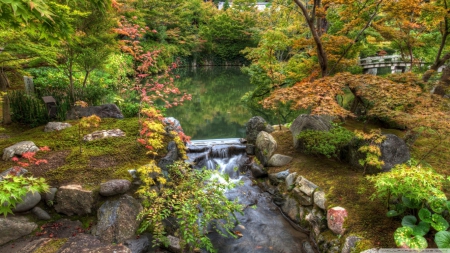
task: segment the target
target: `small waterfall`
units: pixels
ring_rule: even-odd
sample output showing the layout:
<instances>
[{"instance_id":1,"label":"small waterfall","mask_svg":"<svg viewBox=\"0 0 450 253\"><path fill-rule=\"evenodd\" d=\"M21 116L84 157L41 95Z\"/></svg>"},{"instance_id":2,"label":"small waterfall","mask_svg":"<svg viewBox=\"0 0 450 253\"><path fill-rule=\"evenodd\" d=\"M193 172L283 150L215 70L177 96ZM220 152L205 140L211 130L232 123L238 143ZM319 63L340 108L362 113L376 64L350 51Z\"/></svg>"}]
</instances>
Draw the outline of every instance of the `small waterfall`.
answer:
<instances>
[{"instance_id":1,"label":"small waterfall","mask_svg":"<svg viewBox=\"0 0 450 253\"><path fill-rule=\"evenodd\" d=\"M229 175L233 182L240 181L243 182L225 193L228 199L233 200L237 199L244 207L244 215L236 214L239 222L233 231L243 236L239 238L223 237L220 233L212 232L208 235L211 239L215 248L221 253L227 253L244 252L249 253L253 252L264 253L282 252L289 253L315 253L319 251L314 250L308 236L304 231L300 231L296 229L286 220L279 207L274 204L270 194L261 190L258 186L254 185L249 175L248 169L251 161L247 155L245 145L240 143L238 139L228 139L224 140L216 140L194 141L188 146L188 155L189 161L193 164L195 169L214 169L219 168L220 173ZM213 176L221 182L226 183L225 179L219 175Z\"/></svg>"}]
</instances>

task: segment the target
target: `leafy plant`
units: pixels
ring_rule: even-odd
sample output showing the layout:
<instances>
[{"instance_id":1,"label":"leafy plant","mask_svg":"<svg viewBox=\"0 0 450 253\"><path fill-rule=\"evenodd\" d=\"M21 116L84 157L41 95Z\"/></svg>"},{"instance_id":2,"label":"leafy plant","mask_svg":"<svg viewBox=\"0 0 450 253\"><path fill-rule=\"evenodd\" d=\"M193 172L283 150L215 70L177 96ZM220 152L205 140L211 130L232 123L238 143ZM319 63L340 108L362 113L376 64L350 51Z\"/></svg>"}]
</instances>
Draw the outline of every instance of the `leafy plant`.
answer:
<instances>
[{"instance_id":1,"label":"leafy plant","mask_svg":"<svg viewBox=\"0 0 450 253\"><path fill-rule=\"evenodd\" d=\"M49 190L49 187L46 183L44 178L37 178L31 177L17 176L7 175L0 180L0 214L3 214L5 216L9 213L13 213L12 210L17 204L21 202L23 197L29 192L45 192Z\"/></svg>"},{"instance_id":2,"label":"leafy plant","mask_svg":"<svg viewBox=\"0 0 450 253\"><path fill-rule=\"evenodd\" d=\"M347 145L354 136L352 132L341 126L335 123L333 127L330 131L325 131L309 130L303 131L296 137L303 143L305 152L309 154L319 154L324 155L329 158L334 157L339 157L340 150L346 145Z\"/></svg>"},{"instance_id":3,"label":"leafy plant","mask_svg":"<svg viewBox=\"0 0 450 253\"><path fill-rule=\"evenodd\" d=\"M381 155L380 145L386 137L381 134L381 132L378 128L378 130L373 130L368 134L359 131L355 131L356 138L363 141L365 144L360 147L358 151L365 154L365 158L358 161L360 165L364 167L363 175L365 174L367 166L369 166L381 169L384 163L380 158L382 154Z\"/></svg>"},{"instance_id":4,"label":"leafy plant","mask_svg":"<svg viewBox=\"0 0 450 253\"><path fill-rule=\"evenodd\" d=\"M138 217L144 219L139 230L141 232L151 230L155 237L155 243L168 245L167 232L168 228L166 224L170 223L174 234L181 239L181 248L190 252L197 248L203 248L210 252L216 252L210 240L207 236L209 226L213 225L214 229L221 234L236 237L230 230L234 227L234 221L237 220L233 213L238 212L242 213L242 206L235 201L229 201L224 194L225 189L232 188L234 184L222 184L211 176L218 171L205 170L201 171L191 169L186 163L180 162L175 163L169 170L168 181L164 177L160 169L153 162L137 170L144 184L137 192L143 200L144 209Z\"/></svg>"},{"instance_id":5,"label":"leafy plant","mask_svg":"<svg viewBox=\"0 0 450 253\"><path fill-rule=\"evenodd\" d=\"M84 132L89 129L93 127L98 127L101 121L100 116L99 118L96 114L86 117L82 117L78 125L78 131L80 150L80 154L82 151L82 144ZM82 101L77 101L74 106L87 107L88 105L86 102Z\"/></svg>"}]
</instances>

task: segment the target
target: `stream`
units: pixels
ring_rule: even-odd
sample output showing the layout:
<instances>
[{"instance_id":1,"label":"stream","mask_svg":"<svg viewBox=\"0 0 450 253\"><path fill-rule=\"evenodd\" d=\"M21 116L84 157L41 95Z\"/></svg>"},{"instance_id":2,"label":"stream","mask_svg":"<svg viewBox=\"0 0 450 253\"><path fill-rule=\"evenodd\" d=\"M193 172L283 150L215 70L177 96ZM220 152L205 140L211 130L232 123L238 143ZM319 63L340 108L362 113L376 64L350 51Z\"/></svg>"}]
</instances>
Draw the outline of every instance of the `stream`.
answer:
<instances>
[{"instance_id":1,"label":"stream","mask_svg":"<svg viewBox=\"0 0 450 253\"><path fill-rule=\"evenodd\" d=\"M225 139L227 140L193 141L188 147L188 156L190 161L196 164L197 169L205 168L210 169L214 169L218 167L221 173L227 173L231 179L243 182L236 187L226 192L226 196L231 200L238 199L240 204L246 207L243 215L237 213L238 223L234 230L239 232L243 236L236 238L228 237L224 237L216 232L208 234L219 253L250 253L255 252L262 253L269 252L292 253L317 253L313 242L310 241L307 231L303 231L284 216L277 205L273 203L272 198L270 194L261 190L258 186L253 183L253 179L250 172L247 168L249 165L249 160L246 154L245 144L240 144L238 139Z\"/></svg>"}]
</instances>

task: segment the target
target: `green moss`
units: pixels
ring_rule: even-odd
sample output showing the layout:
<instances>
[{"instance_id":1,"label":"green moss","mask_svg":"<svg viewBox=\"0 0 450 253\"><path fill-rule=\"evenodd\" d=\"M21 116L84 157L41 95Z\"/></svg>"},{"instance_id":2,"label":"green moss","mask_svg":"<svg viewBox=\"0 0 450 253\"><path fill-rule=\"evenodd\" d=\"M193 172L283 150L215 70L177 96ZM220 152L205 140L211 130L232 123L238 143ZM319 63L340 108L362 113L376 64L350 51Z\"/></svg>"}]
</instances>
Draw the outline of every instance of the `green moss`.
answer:
<instances>
[{"instance_id":1,"label":"green moss","mask_svg":"<svg viewBox=\"0 0 450 253\"><path fill-rule=\"evenodd\" d=\"M58 251L67 241L69 239L65 238L60 238L62 239L52 239L41 247L37 249L34 253L54 253Z\"/></svg>"}]
</instances>

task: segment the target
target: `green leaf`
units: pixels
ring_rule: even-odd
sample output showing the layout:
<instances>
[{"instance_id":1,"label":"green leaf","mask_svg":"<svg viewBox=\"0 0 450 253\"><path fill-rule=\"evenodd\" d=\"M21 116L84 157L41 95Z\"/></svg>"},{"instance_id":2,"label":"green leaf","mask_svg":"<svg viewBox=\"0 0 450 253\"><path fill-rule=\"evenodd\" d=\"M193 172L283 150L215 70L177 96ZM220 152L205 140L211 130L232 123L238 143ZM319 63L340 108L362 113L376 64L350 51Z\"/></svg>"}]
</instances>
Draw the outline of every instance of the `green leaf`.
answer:
<instances>
[{"instance_id":1,"label":"green leaf","mask_svg":"<svg viewBox=\"0 0 450 253\"><path fill-rule=\"evenodd\" d=\"M409 227L399 227L394 233L394 240L396 244L398 247L402 247L405 245L410 245L411 239L411 237L413 233L413 229Z\"/></svg>"},{"instance_id":2,"label":"green leaf","mask_svg":"<svg viewBox=\"0 0 450 253\"><path fill-rule=\"evenodd\" d=\"M423 236L427 234L429 232L430 228L430 224L426 222L422 221L420 221L418 225L413 228L413 235L418 236Z\"/></svg>"},{"instance_id":3,"label":"green leaf","mask_svg":"<svg viewBox=\"0 0 450 253\"><path fill-rule=\"evenodd\" d=\"M431 213L428 209L424 208L423 208L419 211L418 215L420 219L421 220L425 222L431 223L432 221Z\"/></svg>"},{"instance_id":4,"label":"green leaf","mask_svg":"<svg viewBox=\"0 0 450 253\"><path fill-rule=\"evenodd\" d=\"M410 243L408 245L410 248L415 249L424 249L428 247L428 244L425 238L421 236L416 236L412 238L411 237Z\"/></svg>"},{"instance_id":5,"label":"green leaf","mask_svg":"<svg viewBox=\"0 0 450 253\"><path fill-rule=\"evenodd\" d=\"M401 226L411 227L409 228L414 228L416 226L417 218L415 216L411 215L406 215L408 216L404 216L401 223L403 225Z\"/></svg>"},{"instance_id":6,"label":"green leaf","mask_svg":"<svg viewBox=\"0 0 450 253\"><path fill-rule=\"evenodd\" d=\"M442 213L447 207L447 200L442 198L433 198L431 202L430 201L430 206L432 210L436 213Z\"/></svg>"},{"instance_id":7,"label":"green leaf","mask_svg":"<svg viewBox=\"0 0 450 253\"><path fill-rule=\"evenodd\" d=\"M438 231L442 231L447 230L447 229L449 226L449 224L441 215L437 214L433 214L432 217L432 221L431 225L434 229Z\"/></svg>"},{"instance_id":8,"label":"green leaf","mask_svg":"<svg viewBox=\"0 0 450 253\"><path fill-rule=\"evenodd\" d=\"M440 231L436 233L435 238L435 242L439 249L440 248L450 248L450 232L446 231Z\"/></svg>"},{"instance_id":9,"label":"green leaf","mask_svg":"<svg viewBox=\"0 0 450 253\"><path fill-rule=\"evenodd\" d=\"M403 196L402 195L402 200L403 204L409 208L413 209L418 208L419 208L421 203L417 199L413 199Z\"/></svg>"}]
</instances>

